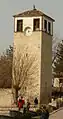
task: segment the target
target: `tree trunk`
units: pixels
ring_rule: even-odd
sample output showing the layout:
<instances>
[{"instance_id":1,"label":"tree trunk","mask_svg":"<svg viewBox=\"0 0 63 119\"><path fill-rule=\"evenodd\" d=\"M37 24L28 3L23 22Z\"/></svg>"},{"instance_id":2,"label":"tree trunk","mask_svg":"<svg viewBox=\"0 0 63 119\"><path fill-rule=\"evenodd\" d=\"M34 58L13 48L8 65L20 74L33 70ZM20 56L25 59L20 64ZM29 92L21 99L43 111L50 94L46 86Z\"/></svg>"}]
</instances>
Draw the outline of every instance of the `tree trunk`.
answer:
<instances>
[{"instance_id":1,"label":"tree trunk","mask_svg":"<svg viewBox=\"0 0 63 119\"><path fill-rule=\"evenodd\" d=\"M16 90L15 88L15 93L14 97L15 95L14 99L16 104L17 104L18 92L17 88Z\"/></svg>"}]
</instances>

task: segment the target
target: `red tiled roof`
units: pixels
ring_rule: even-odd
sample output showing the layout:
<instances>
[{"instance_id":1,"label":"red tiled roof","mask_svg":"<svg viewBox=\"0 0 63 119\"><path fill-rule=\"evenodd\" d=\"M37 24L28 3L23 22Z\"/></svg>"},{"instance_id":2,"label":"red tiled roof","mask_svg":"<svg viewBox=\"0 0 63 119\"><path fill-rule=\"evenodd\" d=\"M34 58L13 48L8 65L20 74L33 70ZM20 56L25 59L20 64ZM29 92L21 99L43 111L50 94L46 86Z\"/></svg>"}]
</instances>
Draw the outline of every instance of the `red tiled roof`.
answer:
<instances>
[{"instance_id":1,"label":"red tiled roof","mask_svg":"<svg viewBox=\"0 0 63 119\"><path fill-rule=\"evenodd\" d=\"M18 14L13 16L14 17L28 17L39 16L43 16L43 15L49 18L54 21L54 19L53 19L47 15L43 13L43 12L36 9L32 9L34 10L29 10Z\"/></svg>"},{"instance_id":2,"label":"red tiled roof","mask_svg":"<svg viewBox=\"0 0 63 119\"><path fill-rule=\"evenodd\" d=\"M35 9L36 10L29 10L16 15L13 16L15 17L27 17L38 16L42 16L44 14L40 11Z\"/></svg>"}]
</instances>

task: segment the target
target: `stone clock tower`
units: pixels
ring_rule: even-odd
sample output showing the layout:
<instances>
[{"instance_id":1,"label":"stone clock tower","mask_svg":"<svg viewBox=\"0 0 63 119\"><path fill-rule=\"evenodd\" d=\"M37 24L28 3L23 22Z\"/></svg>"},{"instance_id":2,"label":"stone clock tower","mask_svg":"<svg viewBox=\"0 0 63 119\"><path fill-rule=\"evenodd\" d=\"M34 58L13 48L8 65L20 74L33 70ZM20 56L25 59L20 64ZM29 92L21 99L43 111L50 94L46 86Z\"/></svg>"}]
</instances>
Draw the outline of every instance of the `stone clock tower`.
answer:
<instances>
[{"instance_id":1,"label":"stone clock tower","mask_svg":"<svg viewBox=\"0 0 63 119\"><path fill-rule=\"evenodd\" d=\"M33 100L36 96L38 99L40 104L48 103L50 96L51 98L52 86L52 43L53 29L53 25L54 19L53 19L45 14L41 11L38 10L34 8L34 9L26 11L23 12L16 15L14 15L14 38L15 52L19 49L21 49L21 53L23 49L22 48L26 45L32 46L32 51L34 54L35 50L36 49L37 49L36 54L39 57L37 57L39 62L40 63L36 65L40 66L38 68L38 75L34 80L32 88L30 84L29 94Z\"/></svg>"}]
</instances>

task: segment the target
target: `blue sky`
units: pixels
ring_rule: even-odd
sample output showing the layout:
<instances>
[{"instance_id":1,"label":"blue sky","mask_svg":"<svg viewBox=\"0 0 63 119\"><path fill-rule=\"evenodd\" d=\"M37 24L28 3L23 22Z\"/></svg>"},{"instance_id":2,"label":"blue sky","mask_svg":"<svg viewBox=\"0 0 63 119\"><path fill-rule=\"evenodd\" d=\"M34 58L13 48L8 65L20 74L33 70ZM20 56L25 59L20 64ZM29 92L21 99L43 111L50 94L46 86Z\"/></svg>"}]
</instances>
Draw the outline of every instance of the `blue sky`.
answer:
<instances>
[{"instance_id":1,"label":"blue sky","mask_svg":"<svg viewBox=\"0 0 63 119\"><path fill-rule=\"evenodd\" d=\"M13 30L14 32L13 26L14 28L13 20L13 16L14 14L22 12L23 10L32 9L34 3L36 6L36 8L41 10L47 14L51 16L55 19L54 28L54 33L56 33L58 37L60 37L61 40L63 37L63 12L62 14L63 8L63 0L0 0L0 52L3 52L6 48L13 43Z\"/></svg>"}]
</instances>

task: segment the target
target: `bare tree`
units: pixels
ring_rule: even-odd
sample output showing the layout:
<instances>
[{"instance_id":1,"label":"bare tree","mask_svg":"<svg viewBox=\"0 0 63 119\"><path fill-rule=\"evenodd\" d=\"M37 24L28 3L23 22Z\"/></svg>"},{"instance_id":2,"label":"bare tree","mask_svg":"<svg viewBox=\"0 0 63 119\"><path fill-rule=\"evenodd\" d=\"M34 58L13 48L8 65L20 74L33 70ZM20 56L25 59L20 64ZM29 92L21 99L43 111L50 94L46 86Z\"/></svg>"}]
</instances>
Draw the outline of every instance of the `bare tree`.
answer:
<instances>
[{"instance_id":1,"label":"bare tree","mask_svg":"<svg viewBox=\"0 0 63 119\"><path fill-rule=\"evenodd\" d=\"M58 34L54 34L52 44L52 64L54 64L54 60L55 61L57 56L57 52L58 46L62 40L61 38L60 40L60 36L59 38Z\"/></svg>"},{"instance_id":2,"label":"bare tree","mask_svg":"<svg viewBox=\"0 0 63 119\"><path fill-rule=\"evenodd\" d=\"M28 87L28 83L30 79L31 80L37 77L34 77L37 75L38 69L37 58L35 53L31 52L30 51L28 47L24 48L24 50L20 52L20 49L16 54L15 56L14 54L13 63L13 75L12 73L13 77L13 81L12 79L13 88L15 89L15 102L18 96L18 91L23 89L23 88L26 84Z\"/></svg>"}]
</instances>

